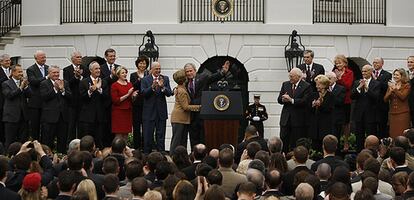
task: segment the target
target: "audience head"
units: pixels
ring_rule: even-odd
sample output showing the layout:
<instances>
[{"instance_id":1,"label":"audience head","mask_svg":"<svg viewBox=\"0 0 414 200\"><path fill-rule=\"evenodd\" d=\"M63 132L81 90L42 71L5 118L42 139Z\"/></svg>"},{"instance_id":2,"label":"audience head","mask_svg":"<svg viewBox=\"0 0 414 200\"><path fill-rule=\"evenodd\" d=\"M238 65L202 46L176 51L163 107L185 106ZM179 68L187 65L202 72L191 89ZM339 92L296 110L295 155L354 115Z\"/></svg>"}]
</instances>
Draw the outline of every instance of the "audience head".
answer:
<instances>
[{"instance_id":1,"label":"audience head","mask_svg":"<svg viewBox=\"0 0 414 200\"><path fill-rule=\"evenodd\" d=\"M209 172L206 177L207 182L208 180L209 185L213 185L214 184L218 185L222 185L223 176L222 175L220 171L216 169L214 169L210 171Z\"/></svg>"},{"instance_id":2,"label":"audience head","mask_svg":"<svg viewBox=\"0 0 414 200\"><path fill-rule=\"evenodd\" d=\"M196 193L196 192L193 186L189 181L185 180L182 180L178 182L173 191L173 199L176 200L194 200Z\"/></svg>"},{"instance_id":3,"label":"audience head","mask_svg":"<svg viewBox=\"0 0 414 200\"><path fill-rule=\"evenodd\" d=\"M119 189L119 179L117 175L111 174L106 174L104 177L103 191L108 195L108 194L112 194L117 192Z\"/></svg>"},{"instance_id":4,"label":"audience head","mask_svg":"<svg viewBox=\"0 0 414 200\"><path fill-rule=\"evenodd\" d=\"M370 171L374 173L375 174L379 174L379 173L381 166L381 165L377 159L373 158L368 158L364 163L364 171Z\"/></svg>"},{"instance_id":5,"label":"audience head","mask_svg":"<svg viewBox=\"0 0 414 200\"><path fill-rule=\"evenodd\" d=\"M22 144L23 143L18 142L14 142L10 144L7 150L7 152L9 157L13 157L20 151Z\"/></svg>"},{"instance_id":6,"label":"audience head","mask_svg":"<svg viewBox=\"0 0 414 200\"><path fill-rule=\"evenodd\" d=\"M287 162L285 157L280 153L273 153L275 154L271 154L270 158L269 169L276 169L283 173L287 172L288 170Z\"/></svg>"},{"instance_id":7,"label":"audience head","mask_svg":"<svg viewBox=\"0 0 414 200\"><path fill-rule=\"evenodd\" d=\"M247 144L246 148L248 157L251 159L255 159L254 158L257 152L261 150L261 147L259 143L257 142L251 142Z\"/></svg>"},{"instance_id":8,"label":"audience head","mask_svg":"<svg viewBox=\"0 0 414 200\"><path fill-rule=\"evenodd\" d=\"M6 173L8 170L8 161L6 157L2 156L0 156L0 181L5 182L6 174Z\"/></svg>"},{"instance_id":9,"label":"audience head","mask_svg":"<svg viewBox=\"0 0 414 200\"><path fill-rule=\"evenodd\" d=\"M373 62L373 66L375 70L381 70L383 66L384 62L383 58L381 57L378 57L374 58Z\"/></svg>"},{"instance_id":10,"label":"audience head","mask_svg":"<svg viewBox=\"0 0 414 200\"><path fill-rule=\"evenodd\" d=\"M41 182L41 177L40 173L34 172L36 173L31 173L26 175L23 180L22 185L22 189L29 193L33 193L39 190L40 190Z\"/></svg>"},{"instance_id":11,"label":"audience head","mask_svg":"<svg viewBox=\"0 0 414 200\"><path fill-rule=\"evenodd\" d=\"M393 187L394 192L395 190L396 195L400 195L404 193L407 188L408 174L405 172L397 172L399 173L395 173L392 177L392 179L391 183Z\"/></svg>"},{"instance_id":12,"label":"audience head","mask_svg":"<svg viewBox=\"0 0 414 200\"><path fill-rule=\"evenodd\" d=\"M364 146L366 149L370 149L374 151L378 151L380 143L379 138L374 135L369 135L365 140Z\"/></svg>"},{"instance_id":13,"label":"audience head","mask_svg":"<svg viewBox=\"0 0 414 200\"><path fill-rule=\"evenodd\" d=\"M19 80L21 80L24 76L24 74L22 66L18 64L11 66L10 69L11 75L14 79Z\"/></svg>"},{"instance_id":14,"label":"audience head","mask_svg":"<svg viewBox=\"0 0 414 200\"><path fill-rule=\"evenodd\" d=\"M267 168L269 167L270 157L269 153L267 151L261 150L257 152L254 158L255 159L262 161L266 169Z\"/></svg>"},{"instance_id":15,"label":"audience head","mask_svg":"<svg viewBox=\"0 0 414 200\"><path fill-rule=\"evenodd\" d=\"M268 189L278 189L282 182L282 180L281 173L276 169L272 169L267 172L265 178L265 182Z\"/></svg>"},{"instance_id":16,"label":"audience head","mask_svg":"<svg viewBox=\"0 0 414 200\"><path fill-rule=\"evenodd\" d=\"M308 155L309 153L307 148L303 146L299 146L294 149L294 159L296 163L301 164L305 164L308 158Z\"/></svg>"},{"instance_id":17,"label":"audience head","mask_svg":"<svg viewBox=\"0 0 414 200\"><path fill-rule=\"evenodd\" d=\"M142 198L147 191L148 191L149 187L148 181L145 178L141 177L137 177L132 180L131 187L132 194L136 197L140 197Z\"/></svg>"},{"instance_id":18,"label":"audience head","mask_svg":"<svg viewBox=\"0 0 414 200\"><path fill-rule=\"evenodd\" d=\"M398 136L393 139L394 148L395 147L400 147L404 149L406 152L410 147L409 142L408 138L407 138L403 136Z\"/></svg>"},{"instance_id":19,"label":"audience head","mask_svg":"<svg viewBox=\"0 0 414 200\"><path fill-rule=\"evenodd\" d=\"M180 180L176 175L170 175L163 181L163 185L162 187L166 193L167 199L172 199L173 193L173 191L175 187Z\"/></svg>"},{"instance_id":20,"label":"audience head","mask_svg":"<svg viewBox=\"0 0 414 200\"><path fill-rule=\"evenodd\" d=\"M375 199L372 192L370 190L366 189L362 189L355 193L354 200L375 200Z\"/></svg>"},{"instance_id":21,"label":"audience head","mask_svg":"<svg viewBox=\"0 0 414 200\"><path fill-rule=\"evenodd\" d=\"M219 154L219 163L220 167L229 168L231 168L233 164L234 160L234 155L232 150L228 148L224 148L226 149L221 150Z\"/></svg>"},{"instance_id":22,"label":"audience head","mask_svg":"<svg viewBox=\"0 0 414 200\"><path fill-rule=\"evenodd\" d=\"M144 172L143 171L143 165L138 161L132 161L127 164L126 163L125 170L125 175L128 180L131 181L137 177L143 176Z\"/></svg>"},{"instance_id":23,"label":"audience head","mask_svg":"<svg viewBox=\"0 0 414 200\"><path fill-rule=\"evenodd\" d=\"M119 137L115 137L112 142L111 149L113 154L114 153L123 154L124 151L126 147L126 142L123 138Z\"/></svg>"},{"instance_id":24,"label":"audience head","mask_svg":"<svg viewBox=\"0 0 414 200\"><path fill-rule=\"evenodd\" d=\"M300 183L295 190L295 199L298 200L313 200L314 195L314 191L311 185L307 183Z\"/></svg>"},{"instance_id":25,"label":"audience head","mask_svg":"<svg viewBox=\"0 0 414 200\"><path fill-rule=\"evenodd\" d=\"M95 145L94 138L92 136L88 135L85 136L80 139L80 143L79 145L80 151L89 151L90 153L94 153L95 149Z\"/></svg>"},{"instance_id":26,"label":"audience head","mask_svg":"<svg viewBox=\"0 0 414 200\"><path fill-rule=\"evenodd\" d=\"M317 198L321 191L321 186L320 181L318 177L314 175L310 175L305 178L305 183L307 183L312 186L312 187L314 191L314 199L318 199Z\"/></svg>"},{"instance_id":27,"label":"audience head","mask_svg":"<svg viewBox=\"0 0 414 200\"><path fill-rule=\"evenodd\" d=\"M329 196L329 199L332 200L348 200L350 199L350 195L348 193L348 186L342 182L335 182L331 187L330 186L326 192Z\"/></svg>"},{"instance_id":28,"label":"audience head","mask_svg":"<svg viewBox=\"0 0 414 200\"><path fill-rule=\"evenodd\" d=\"M186 167L191 165L189 156L187 152L187 149L183 146L179 145L173 150L175 151L171 151L171 157L173 161L177 166L178 169L182 169Z\"/></svg>"},{"instance_id":29,"label":"audience head","mask_svg":"<svg viewBox=\"0 0 414 200\"><path fill-rule=\"evenodd\" d=\"M162 200L162 194L158 191L154 190L151 190L147 191L144 195L144 200Z\"/></svg>"},{"instance_id":30,"label":"audience head","mask_svg":"<svg viewBox=\"0 0 414 200\"><path fill-rule=\"evenodd\" d=\"M206 156L208 152L207 147L203 144L198 144L193 147L192 155L194 159L195 160L199 160L199 161L203 160L205 156Z\"/></svg>"},{"instance_id":31,"label":"audience head","mask_svg":"<svg viewBox=\"0 0 414 200\"><path fill-rule=\"evenodd\" d=\"M224 200L226 199L224 190L218 185L211 185L207 190L205 193L204 200Z\"/></svg>"},{"instance_id":32,"label":"audience head","mask_svg":"<svg viewBox=\"0 0 414 200\"><path fill-rule=\"evenodd\" d=\"M78 184L76 192L84 192L88 195L89 199L90 200L97 200L97 193L96 188L94 182L90 179L84 179Z\"/></svg>"},{"instance_id":33,"label":"audience head","mask_svg":"<svg viewBox=\"0 0 414 200\"><path fill-rule=\"evenodd\" d=\"M361 189L367 189L371 191L371 192L376 194L378 189L378 179L377 179L373 177L368 177L363 180Z\"/></svg>"},{"instance_id":34,"label":"audience head","mask_svg":"<svg viewBox=\"0 0 414 200\"><path fill-rule=\"evenodd\" d=\"M60 192L68 193L72 194L75 190L76 186L76 182L75 178L76 176L74 171L70 170L65 170L60 173L58 177L58 182L57 184Z\"/></svg>"},{"instance_id":35,"label":"audience head","mask_svg":"<svg viewBox=\"0 0 414 200\"><path fill-rule=\"evenodd\" d=\"M217 159L212 157L208 155L209 156L207 156L201 161L204 163L208 165L214 169L218 167Z\"/></svg>"},{"instance_id":36,"label":"audience head","mask_svg":"<svg viewBox=\"0 0 414 200\"><path fill-rule=\"evenodd\" d=\"M324 153L329 154L335 154L335 152L337 148L338 142L337 138L333 135L326 135L323 139L323 147Z\"/></svg>"},{"instance_id":37,"label":"audience head","mask_svg":"<svg viewBox=\"0 0 414 200\"><path fill-rule=\"evenodd\" d=\"M264 164L261 160L255 159L251 161L248 166L248 169L254 169L259 170L262 174L263 175L265 174L266 168Z\"/></svg>"},{"instance_id":38,"label":"audience head","mask_svg":"<svg viewBox=\"0 0 414 200\"><path fill-rule=\"evenodd\" d=\"M364 165L365 161L369 158L373 158L371 157L373 156L366 151L361 151L357 156L356 160L357 168L358 169L362 170L364 169Z\"/></svg>"},{"instance_id":39,"label":"audience head","mask_svg":"<svg viewBox=\"0 0 414 200\"><path fill-rule=\"evenodd\" d=\"M155 171L154 171L157 178L157 180L163 180L168 177L167 176L173 172L173 170L170 162L166 161L162 161L157 164Z\"/></svg>"},{"instance_id":40,"label":"audience head","mask_svg":"<svg viewBox=\"0 0 414 200\"><path fill-rule=\"evenodd\" d=\"M331 168L329 164L325 163L322 163L318 165L317 169L316 174L319 178L321 180L329 180L331 176Z\"/></svg>"},{"instance_id":41,"label":"audience head","mask_svg":"<svg viewBox=\"0 0 414 200\"><path fill-rule=\"evenodd\" d=\"M212 158L218 159L219 157L219 152L221 152L217 149L211 149L209 153L209 156L214 157Z\"/></svg>"},{"instance_id":42,"label":"audience head","mask_svg":"<svg viewBox=\"0 0 414 200\"><path fill-rule=\"evenodd\" d=\"M241 183L238 189L237 193L238 199L249 200L253 200L256 194L256 185L254 183L250 182L244 182L242 183Z\"/></svg>"},{"instance_id":43,"label":"audience head","mask_svg":"<svg viewBox=\"0 0 414 200\"><path fill-rule=\"evenodd\" d=\"M333 85L335 82L336 84L337 78L335 73L331 71L332 72L327 72L326 75L329 79L330 81L330 85Z\"/></svg>"},{"instance_id":44,"label":"audience head","mask_svg":"<svg viewBox=\"0 0 414 200\"><path fill-rule=\"evenodd\" d=\"M196 168L195 172L196 176L202 176L206 177L208 174L213 168L209 165L205 163L201 163L197 165Z\"/></svg>"},{"instance_id":45,"label":"audience head","mask_svg":"<svg viewBox=\"0 0 414 200\"><path fill-rule=\"evenodd\" d=\"M249 169L248 169L246 173L247 180L255 184L257 188L263 188L263 187L265 180L264 174L260 171L256 169L251 169L253 168Z\"/></svg>"},{"instance_id":46,"label":"audience head","mask_svg":"<svg viewBox=\"0 0 414 200\"><path fill-rule=\"evenodd\" d=\"M269 138L268 143L268 148L271 154L272 153L278 153L282 152L283 148L283 144L282 140L278 137L277 136L273 136Z\"/></svg>"},{"instance_id":47,"label":"audience head","mask_svg":"<svg viewBox=\"0 0 414 200\"><path fill-rule=\"evenodd\" d=\"M247 139L253 136L256 136L257 134L257 130L255 126L251 125L250 125L246 127L244 135L245 137L245 139Z\"/></svg>"},{"instance_id":48,"label":"audience head","mask_svg":"<svg viewBox=\"0 0 414 200\"><path fill-rule=\"evenodd\" d=\"M407 59L407 66L410 71L414 70L414 56L408 56Z\"/></svg>"},{"instance_id":49,"label":"audience head","mask_svg":"<svg viewBox=\"0 0 414 200\"><path fill-rule=\"evenodd\" d=\"M147 157L145 166L148 170L153 172L156 168L157 164L162 161L165 160L164 156L159 152L151 152Z\"/></svg>"},{"instance_id":50,"label":"audience head","mask_svg":"<svg viewBox=\"0 0 414 200\"><path fill-rule=\"evenodd\" d=\"M403 148L399 147L392 147L390 151L390 157L391 161L394 166L394 167L404 165L406 161L405 152L405 151Z\"/></svg>"},{"instance_id":51,"label":"audience head","mask_svg":"<svg viewBox=\"0 0 414 200\"><path fill-rule=\"evenodd\" d=\"M32 160L29 152L23 152L16 155L16 156L12 158L14 162L15 168L21 170L27 171L30 167L31 162Z\"/></svg>"},{"instance_id":52,"label":"audience head","mask_svg":"<svg viewBox=\"0 0 414 200\"><path fill-rule=\"evenodd\" d=\"M408 138L410 145L413 146L414 144L414 128L409 128L411 129L407 129L404 133L404 135L407 139Z\"/></svg>"},{"instance_id":53,"label":"audience head","mask_svg":"<svg viewBox=\"0 0 414 200\"><path fill-rule=\"evenodd\" d=\"M71 60L72 64L75 64L73 65L77 66L81 65L82 61L82 55L80 51L73 51L71 54Z\"/></svg>"},{"instance_id":54,"label":"audience head","mask_svg":"<svg viewBox=\"0 0 414 200\"><path fill-rule=\"evenodd\" d=\"M102 170L104 174L118 174L120 169L119 170L119 165L118 161L115 157L111 156L109 156L104 159L102 167Z\"/></svg>"},{"instance_id":55,"label":"audience head","mask_svg":"<svg viewBox=\"0 0 414 200\"><path fill-rule=\"evenodd\" d=\"M68 147L69 147L68 149L68 153L74 151L74 150L78 150L79 152L80 148L79 149L80 145L80 139L74 139L69 143Z\"/></svg>"},{"instance_id":56,"label":"audience head","mask_svg":"<svg viewBox=\"0 0 414 200\"><path fill-rule=\"evenodd\" d=\"M78 171L82 169L83 167L83 156L81 152L79 151L72 151L68 156L67 164L69 169L71 170Z\"/></svg>"}]
</instances>

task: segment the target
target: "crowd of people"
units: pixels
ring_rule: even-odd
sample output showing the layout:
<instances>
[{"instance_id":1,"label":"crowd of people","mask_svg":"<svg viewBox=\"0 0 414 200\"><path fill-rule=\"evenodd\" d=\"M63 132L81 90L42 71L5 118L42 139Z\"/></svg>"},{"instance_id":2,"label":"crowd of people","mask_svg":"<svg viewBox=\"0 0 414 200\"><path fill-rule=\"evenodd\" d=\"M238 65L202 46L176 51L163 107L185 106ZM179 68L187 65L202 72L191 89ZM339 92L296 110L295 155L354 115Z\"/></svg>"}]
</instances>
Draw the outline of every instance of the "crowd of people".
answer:
<instances>
[{"instance_id":1,"label":"crowd of people","mask_svg":"<svg viewBox=\"0 0 414 200\"><path fill-rule=\"evenodd\" d=\"M178 85L171 89L169 77L161 73L161 64L157 61L150 63L147 57L141 56L135 61L136 71L129 74L126 67L115 64L116 52L112 49L106 49L104 65L94 61L82 67L82 55L77 50L71 54L71 64L63 69L63 80L58 66L46 64L46 53L39 50L34 53L35 63L26 70L27 78L21 65L11 65L10 55L0 55L1 108L0 139L0 199L22 199L26 200L51 199L140 199L151 200L252 199L343 200L367 200L409 199L414 197L414 129L410 129L414 111L414 86L414 57L407 57L408 71L399 67L390 73L382 69L384 62L380 57L374 59L373 65L362 66L362 78L357 80L344 55L337 55L334 60L335 66L332 72L326 72L323 66L313 62L314 53L310 50L304 51L304 63L289 71L289 80L283 83L277 100L283 107L280 119L280 137L264 138L263 121L268 119L265 106L259 103L260 96L254 95L255 103L247 108L244 116L252 122L245 129L243 141L236 146L224 143L217 149L204 145L203 122L199 115L202 93L213 82L224 82L232 76L229 70L231 64L227 61L215 73L198 73L194 64L189 63L173 74L172 78ZM175 102L170 116L173 134L169 153L166 152L165 143L166 122L168 117L166 99L174 95ZM344 137L344 151L349 150L348 138L352 129L356 136L356 153L339 158L339 138ZM322 151L323 157L314 160L310 153L312 149ZM128 147L127 142L129 133L133 134L133 144ZM187 135L190 136L191 154L187 150Z\"/></svg>"}]
</instances>

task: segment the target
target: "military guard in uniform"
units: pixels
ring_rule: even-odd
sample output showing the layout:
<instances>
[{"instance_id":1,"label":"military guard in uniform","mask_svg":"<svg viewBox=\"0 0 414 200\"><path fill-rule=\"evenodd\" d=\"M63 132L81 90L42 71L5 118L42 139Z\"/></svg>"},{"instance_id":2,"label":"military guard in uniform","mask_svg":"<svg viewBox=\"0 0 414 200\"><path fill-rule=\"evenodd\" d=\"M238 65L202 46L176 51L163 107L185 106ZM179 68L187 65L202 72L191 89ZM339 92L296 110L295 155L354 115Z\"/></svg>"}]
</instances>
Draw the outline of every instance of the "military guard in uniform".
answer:
<instances>
[{"instance_id":1,"label":"military guard in uniform","mask_svg":"<svg viewBox=\"0 0 414 200\"><path fill-rule=\"evenodd\" d=\"M254 103L248 106L248 107L245 114L246 114L246 120L247 118L250 122L250 126L251 125L255 126L258 132L260 137L263 138L264 136L264 130L263 121L267 120L268 119L268 115L266 111L266 107L264 105L260 104L260 95L256 94L254 96Z\"/></svg>"}]
</instances>

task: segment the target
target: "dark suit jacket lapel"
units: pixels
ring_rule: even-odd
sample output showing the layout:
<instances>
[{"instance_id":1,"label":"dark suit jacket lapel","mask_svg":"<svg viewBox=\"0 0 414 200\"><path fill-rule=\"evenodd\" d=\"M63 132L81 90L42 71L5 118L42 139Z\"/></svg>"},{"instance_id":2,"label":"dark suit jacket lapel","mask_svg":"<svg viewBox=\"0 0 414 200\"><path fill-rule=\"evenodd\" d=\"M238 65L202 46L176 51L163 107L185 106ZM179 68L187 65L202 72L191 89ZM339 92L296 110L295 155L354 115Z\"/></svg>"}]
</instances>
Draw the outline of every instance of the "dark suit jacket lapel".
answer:
<instances>
[{"instance_id":1,"label":"dark suit jacket lapel","mask_svg":"<svg viewBox=\"0 0 414 200\"><path fill-rule=\"evenodd\" d=\"M18 89L18 88L15 81L13 80L15 79L10 79L10 81L8 83L12 89Z\"/></svg>"},{"instance_id":2,"label":"dark suit jacket lapel","mask_svg":"<svg viewBox=\"0 0 414 200\"><path fill-rule=\"evenodd\" d=\"M300 80L295 90L295 92L294 97L295 97L302 92L303 88L303 85L302 80Z\"/></svg>"},{"instance_id":3,"label":"dark suit jacket lapel","mask_svg":"<svg viewBox=\"0 0 414 200\"><path fill-rule=\"evenodd\" d=\"M37 64L34 64L35 71L37 74L37 76L41 77L42 76L43 78L43 75L41 71L40 70L40 69ZM45 71L45 77L47 73ZM44 67L45 69L45 66Z\"/></svg>"}]
</instances>

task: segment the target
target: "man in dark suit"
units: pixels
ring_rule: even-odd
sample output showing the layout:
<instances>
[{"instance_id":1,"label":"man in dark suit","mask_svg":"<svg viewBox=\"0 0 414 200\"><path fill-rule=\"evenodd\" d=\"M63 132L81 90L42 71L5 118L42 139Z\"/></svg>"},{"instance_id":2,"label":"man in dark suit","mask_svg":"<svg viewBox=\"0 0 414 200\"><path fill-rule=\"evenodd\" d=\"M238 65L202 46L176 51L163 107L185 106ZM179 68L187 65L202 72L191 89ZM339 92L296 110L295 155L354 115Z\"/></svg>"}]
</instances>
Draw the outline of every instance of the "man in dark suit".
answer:
<instances>
[{"instance_id":1,"label":"man in dark suit","mask_svg":"<svg viewBox=\"0 0 414 200\"><path fill-rule=\"evenodd\" d=\"M385 70L383 70L383 66L384 62L383 58L379 57L375 57L373 61L373 65L374 69L373 74L373 79L379 81L380 85L380 91L378 101L378 107L377 112L378 124L377 133L379 138L385 138L389 137L388 115L389 109L389 104L383 100L383 98L388 88L388 83L392 78L392 74Z\"/></svg>"},{"instance_id":2,"label":"man in dark suit","mask_svg":"<svg viewBox=\"0 0 414 200\"><path fill-rule=\"evenodd\" d=\"M338 139L333 135L328 135L324 137L322 146L323 150L324 158L316 162L311 166L311 170L315 172L318 168L318 166L322 163L326 163L330 166L331 170L331 173L333 173L336 167L340 166L344 166L348 168L349 170L349 165L340 158L335 156L335 151L336 153L338 143Z\"/></svg>"},{"instance_id":3,"label":"man in dark suit","mask_svg":"<svg viewBox=\"0 0 414 200\"><path fill-rule=\"evenodd\" d=\"M27 112L27 98L29 98L31 94L31 90L28 86L28 80L23 79L23 68L19 64L11 67L12 78L2 83L2 92L5 100L3 108L3 120L5 123L5 133L6 139L5 145L6 149L12 142L19 141L23 142L27 140L27 136L25 130L24 132L25 125L28 119Z\"/></svg>"},{"instance_id":4,"label":"man in dark suit","mask_svg":"<svg viewBox=\"0 0 414 200\"><path fill-rule=\"evenodd\" d=\"M406 154L405 150L401 147L392 147L390 150L390 160L388 161L391 166L391 175L393 175L399 172L405 172L408 174L410 174L413 170L408 167L406 163Z\"/></svg>"},{"instance_id":5,"label":"man in dark suit","mask_svg":"<svg viewBox=\"0 0 414 200\"><path fill-rule=\"evenodd\" d=\"M364 147L364 141L365 135L375 135L377 128L377 107L379 99L380 91L380 83L372 78L373 67L369 65L362 66L362 74L363 78L354 82L354 86L351 95L351 99L355 100L354 108L352 117L355 123L355 130L357 145L357 151L361 151Z\"/></svg>"},{"instance_id":6,"label":"man in dark suit","mask_svg":"<svg viewBox=\"0 0 414 200\"><path fill-rule=\"evenodd\" d=\"M306 127L306 119L307 107L309 100L310 94L312 90L309 83L301 80L302 76L302 71L298 68L293 68L289 73L289 78L290 80L283 83L278 97L278 103L283 105L282 111L280 119L280 124L281 130L280 132L283 143L284 152L288 152L291 148L295 147L295 143L298 139L302 137L306 137L305 133L307 132Z\"/></svg>"},{"instance_id":7,"label":"man in dark suit","mask_svg":"<svg viewBox=\"0 0 414 200\"><path fill-rule=\"evenodd\" d=\"M50 66L48 72L48 78L40 83L40 94L43 100L42 109L41 120L44 131L42 133L42 143L47 145L53 149L54 139L56 136L57 140L57 148L56 148L59 153L66 153L67 137L68 110L67 104L71 97L71 93L68 82L59 79L60 73L59 67L55 66Z\"/></svg>"},{"instance_id":8,"label":"man in dark suit","mask_svg":"<svg viewBox=\"0 0 414 200\"><path fill-rule=\"evenodd\" d=\"M191 165L181 170L186 176L188 180L193 180L195 177L196 179L196 171L197 167L203 160L206 156L208 151L207 147L203 144L198 144L193 146L193 149L191 154L193 162Z\"/></svg>"},{"instance_id":9,"label":"man in dark suit","mask_svg":"<svg viewBox=\"0 0 414 200\"><path fill-rule=\"evenodd\" d=\"M33 139L38 140L40 136L41 131L40 126L40 122L42 106L42 100L40 96L40 82L46 79L48 72L48 65L45 65L46 61L46 55L43 51L37 50L34 55L35 60L35 64L29 67L26 71L28 77L29 83L30 88L32 92L32 94L28 101L30 128L30 133Z\"/></svg>"},{"instance_id":10,"label":"man in dark suit","mask_svg":"<svg viewBox=\"0 0 414 200\"><path fill-rule=\"evenodd\" d=\"M100 74L100 64L94 61L89 64L89 70L91 75L87 77L80 81L79 89L81 102L81 109L79 119L79 125L80 129L79 133L79 137L82 137L86 135L92 135L98 148L102 148L103 127L104 123L110 123L105 115L105 104L109 98L109 93L108 86L105 80L99 78Z\"/></svg>"},{"instance_id":11,"label":"man in dark suit","mask_svg":"<svg viewBox=\"0 0 414 200\"><path fill-rule=\"evenodd\" d=\"M6 54L2 54L4 55L0 55L0 68L1 66L0 75L0 85L4 82L10 79L10 70L11 60L10 55ZM5 142L5 138L4 125L3 121L1 119L3 111L4 99L4 97L0 88L0 142L3 143Z\"/></svg>"},{"instance_id":12,"label":"man in dark suit","mask_svg":"<svg viewBox=\"0 0 414 200\"><path fill-rule=\"evenodd\" d=\"M410 84L411 88L409 96L409 101L410 113L412 117L411 118L411 123L414 125L414 89L414 56L409 56L407 59L407 65L408 69L407 73L409 76L410 80Z\"/></svg>"},{"instance_id":13,"label":"man in dark suit","mask_svg":"<svg viewBox=\"0 0 414 200\"><path fill-rule=\"evenodd\" d=\"M77 132L79 132L78 121L80 110L80 99L79 86L80 80L84 78L84 68L81 64L82 60L82 54L78 51L74 51L71 55L72 64L68 66L63 69L63 79L69 83L69 87L72 93L71 98L69 102L69 109L68 107L69 112L68 133L68 141L72 141L73 139L78 138Z\"/></svg>"},{"instance_id":14,"label":"man in dark suit","mask_svg":"<svg viewBox=\"0 0 414 200\"><path fill-rule=\"evenodd\" d=\"M144 150L143 152L147 154L151 152L154 141L154 130L155 128L156 142L156 146L158 151L165 151L165 139L166 121L168 117L167 110L166 98L172 95L168 76L161 75L161 66L159 62L153 62L151 66L151 74L143 78L141 84L141 90L144 96L143 113Z\"/></svg>"},{"instance_id":15,"label":"man in dark suit","mask_svg":"<svg viewBox=\"0 0 414 200\"><path fill-rule=\"evenodd\" d=\"M0 197L1 199L14 200L20 200L21 198L17 193L12 191L7 188L6 189L5 183L7 176L8 164L8 160L4 157L0 157Z\"/></svg>"},{"instance_id":16,"label":"man in dark suit","mask_svg":"<svg viewBox=\"0 0 414 200\"><path fill-rule=\"evenodd\" d=\"M54 199L57 200L70 200L73 194L76 189L76 175L74 171L70 170L66 170L62 172L58 175L59 195Z\"/></svg>"},{"instance_id":17,"label":"man in dark suit","mask_svg":"<svg viewBox=\"0 0 414 200\"><path fill-rule=\"evenodd\" d=\"M110 48L106 50L105 50L104 54L106 61L106 63L102 64L100 67L101 72L100 77L107 82L108 86L108 90L110 90L112 83L116 82L118 78L117 79L116 72L116 68L120 65L116 64L115 65L116 57L116 52L114 49ZM102 141L104 146L110 146L114 136L112 133L111 123L106 123L105 122L103 129L103 136ZM105 115L107 122L111 122L111 108L112 104L111 102L111 98L109 98L105 105L104 112L104 117Z\"/></svg>"},{"instance_id":18,"label":"man in dark suit","mask_svg":"<svg viewBox=\"0 0 414 200\"><path fill-rule=\"evenodd\" d=\"M295 188L294 181L295 175L300 172L303 171L307 172L309 174L314 174L314 172L307 168L306 163L307 158L308 160L308 156L309 152L307 148L303 146L299 146L294 149L294 155L293 159L297 165L294 169L286 173L283 177L282 187L283 189L283 194L288 195L293 195L294 193Z\"/></svg>"},{"instance_id":19,"label":"man in dark suit","mask_svg":"<svg viewBox=\"0 0 414 200\"><path fill-rule=\"evenodd\" d=\"M310 84L311 84L313 91L316 91L316 84L314 80L315 77L321 74L325 74L325 70L323 66L319 64L313 62L314 56L314 52L311 50L305 50L303 56L304 54L304 63L297 66L305 75L306 73L305 81Z\"/></svg>"},{"instance_id":20,"label":"man in dark suit","mask_svg":"<svg viewBox=\"0 0 414 200\"><path fill-rule=\"evenodd\" d=\"M343 133L343 130L345 122L345 111L344 104L346 89L342 85L336 84L337 78L335 73L333 72L329 72L325 75L330 79L330 85L329 90L331 91L332 95L334 98L334 107L332 115L333 119L332 120L332 133L338 138L340 138Z\"/></svg>"},{"instance_id":21,"label":"man in dark suit","mask_svg":"<svg viewBox=\"0 0 414 200\"><path fill-rule=\"evenodd\" d=\"M200 105L201 103L202 91L205 91L210 83L218 80L228 71L228 67L224 66L223 65L222 70L211 75L209 75L206 73L197 73L195 65L192 63L188 63L183 67L186 73L187 79L186 87L188 92L190 96L192 106L193 105ZM193 148L193 146L200 143L204 143L204 135L203 120L199 116L200 112L191 112L191 119L189 131L190 140L190 144Z\"/></svg>"},{"instance_id":22,"label":"man in dark suit","mask_svg":"<svg viewBox=\"0 0 414 200\"><path fill-rule=\"evenodd\" d=\"M260 144L261 148L261 150L268 151L267 141L261 137L257 134L258 132L256 127L252 125L250 125L246 127L244 135L244 140L240 143L237 145L237 149L236 153L235 158L236 163L240 163L239 162L244 150L245 150L247 145L252 142L256 142Z\"/></svg>"}]
</instances>

